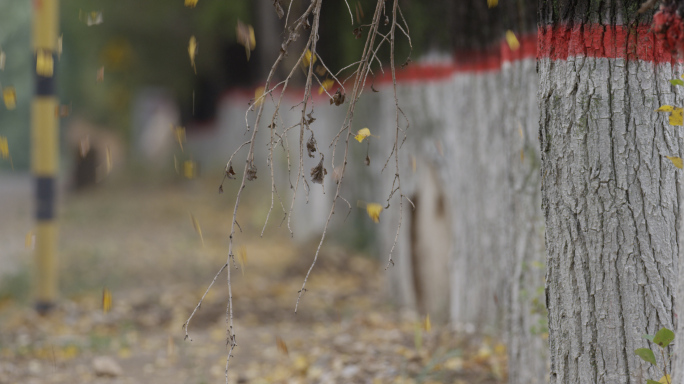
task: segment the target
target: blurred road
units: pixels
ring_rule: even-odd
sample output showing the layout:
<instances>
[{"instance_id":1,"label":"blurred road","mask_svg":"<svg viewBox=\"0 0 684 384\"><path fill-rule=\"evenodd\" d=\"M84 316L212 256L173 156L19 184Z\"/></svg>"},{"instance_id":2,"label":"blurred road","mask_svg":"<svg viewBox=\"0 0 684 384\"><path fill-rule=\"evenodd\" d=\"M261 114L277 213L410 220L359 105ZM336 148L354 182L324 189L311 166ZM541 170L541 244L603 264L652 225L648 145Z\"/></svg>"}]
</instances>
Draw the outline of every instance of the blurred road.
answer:
<instances>
[{"instance_id":1,"label":"blurred road","mask_svg":"<svg viewBox=\"0 0 684 384\"><path fill-rule=\"evenodd\" d=\"M224 271L190 324L190 340L184 340L182 326L227 256L227 236L236 186L227 186L219 196L215 180L177 180L105 183L84 192L63 194L59 211L60 240L59 253L61 299L52 315L41 318L32 310L26 282L14 276L26 274L32 252L25 249L25 236L32 226L31 178L26 175L1 175L0 180L0 266L0 384L87 383L213 383L225 381L227 288ZM505 348L496 341L477 340L474 348L466 346L467 337L394 308L387 299L384 269L374 259L331 244L325 245L309 280L297 315L292 312L299 290L318 243L296 244L286 229L270 224L263 238L259 237L268 200L249 192L237 217L243 230L235 234L236 248L244 248L244 256L231 266L235 322L238 345L228 373L228 383L501 383L505 378ZM110 311L103 313L103 288L110 290L114 302ZM194 227L192 217L196 219L202 235Z\"/></svg>"}]
</instances>

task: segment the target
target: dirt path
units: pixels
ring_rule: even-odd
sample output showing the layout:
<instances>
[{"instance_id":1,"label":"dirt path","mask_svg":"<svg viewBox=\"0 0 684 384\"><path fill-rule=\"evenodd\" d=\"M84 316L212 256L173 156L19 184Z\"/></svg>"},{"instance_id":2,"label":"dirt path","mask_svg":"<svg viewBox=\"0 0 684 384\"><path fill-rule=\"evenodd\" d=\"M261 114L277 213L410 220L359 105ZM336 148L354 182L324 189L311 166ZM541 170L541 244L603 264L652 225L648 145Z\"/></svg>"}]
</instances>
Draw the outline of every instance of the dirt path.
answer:
<instances>
[{"instance_id":1,"label":"dirt path","mask_svg":"<svg viewBox=\"0 0 684 384\"><path fill-rule=\"evenodd\" d=\"M212 181L110 184L86 193L66 195L60 211L60 254L62 298L56 311L44 319L36 315L29 306L27 283L31 251L24 249L24 236L30 225L30 200L23 191L29 183L21 178L0 179L0 207L11 207L0 224L0 261L4 267L0 276L0 383L221 383L225 381L227 291L224 272L189 326L192 341L183 339L182 325L226 257L229 216L232 202L229 191L218 197ZM249 210L255 201L246 198L244 212L260 212L239 216L244 233L236 235L236 245L245 249L245 264L232 269L237 346L227 374L230 383L498 383L505 373L505 350L495 341L480 341L480 348L467 349L460 335L395 310L388 302L382 268L369 257L331 246L325 247L310 280L298 314L293 313L296 296L314 253L314 245L294 244L284 231L269 227L272 235L259 238L247 234L260 232L261 210ZM105 286L112 292L113 304L111 311L102 313L102 293ZM202 237L193 228L191 214L200 225Z\"/></svg>"}]
</instances>

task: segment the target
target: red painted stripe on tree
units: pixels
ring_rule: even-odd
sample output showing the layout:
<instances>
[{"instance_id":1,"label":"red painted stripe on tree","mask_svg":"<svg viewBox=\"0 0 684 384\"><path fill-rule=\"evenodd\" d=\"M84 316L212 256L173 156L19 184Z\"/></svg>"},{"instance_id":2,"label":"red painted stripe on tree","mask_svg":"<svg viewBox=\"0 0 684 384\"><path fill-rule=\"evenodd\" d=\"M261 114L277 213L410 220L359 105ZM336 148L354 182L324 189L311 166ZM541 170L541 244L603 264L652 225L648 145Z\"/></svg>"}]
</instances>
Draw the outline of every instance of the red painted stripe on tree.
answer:
<instances>
[{"instance_id":1,"label":"red painted stripe on tree","mask_svg":"<svg viewBox=\"0 0 684 384\"><path fill-rule=\"evenodd\" d=\"M572 57L585 57L636 60L657 63L684 63L684 57L675 55L665 46L666 42L655 33L650 25L630 26L618 26L592 25L585 24L574 26L540 26L537 32L519 36L520 48L513 51L505 40L492 48L481 50L461 51L454 53L451 63L427 64L414 63L404 68L396 68L396 80L402 83L440 81L447 79L455 74L499 71L503 64L533 58L539 59L566 60ZM384 72L375 79L376 84L392 83L391 71L386 67ZM303 89L292 89L286 93L301 96ZM317 100L327 98L325 94L319 96L315 88L312 96ZM253 90L249 89L242 97L248 96L253 97Z\"/></svg>"},{"instance_id":2,"label":"red painted stripe on tree","mask_svg":"<svg viewBox=\"0 0 684 384\"><path fill-rule=\"evenodd\" d=\"M537 58L549 58L553 60L566 60L570 57L616 58L631 60L638 60L657 63L682 63L682 57L674 55L670 50L666 49L664 40L656 38L656 34L649 25L643 25L631 27L627 26L579 25L574 27L564 26L554 27L550 26L540 27L538 31L538 46Z\"/></svg>"}]
</instances>

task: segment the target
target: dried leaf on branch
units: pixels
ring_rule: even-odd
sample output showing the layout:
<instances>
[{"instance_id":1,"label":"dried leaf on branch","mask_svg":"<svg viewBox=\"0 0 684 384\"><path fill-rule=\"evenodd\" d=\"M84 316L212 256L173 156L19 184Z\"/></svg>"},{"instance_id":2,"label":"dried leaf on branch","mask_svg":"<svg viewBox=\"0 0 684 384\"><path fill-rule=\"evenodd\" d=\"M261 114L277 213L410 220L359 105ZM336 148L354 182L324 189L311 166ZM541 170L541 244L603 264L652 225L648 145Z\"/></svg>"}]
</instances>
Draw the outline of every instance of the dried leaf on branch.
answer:
<instances>
[{"instance_id":1,"label":"dried leaf on branch","mask_svg":"<svg viewBox=\"0 0 684 384\"><path fill-rule=\"evenodd\" d=\"M254 164L253 161L250 161L248 167L246 174L246 178L249 182L250 181L257 179L257 168Z\"/></svg>"},{"instance_id":2,"label":"dried leaf on branch","mask_svg":"<svg viewBox=\"0 0 684 384\"><path fill-rule=\"evenodd\" d=\"M282 19L284 16L284 11L281 5L279 0L274 0L273 6L274 4L274 6L279 19Z\"/></svg>"},{"instance_id":3,"label":"dried leaf on branch","mask_svg":"<svg viewBox=\"0 0 684 384\"><path fill-rule=\"evenodd\" d=\"M324 157L322 154L321 157L319 164L311 169L311 173L312 182L314 183L323 184L325 174L326 175L327 175L327 171L323 166Z\"/></svg>"},{"instance_id":4,"label":"dried leaf on branch","mask_svg":"<svg viewBox=\"0 0 684 384\"><path fill-rule=\"evenodd\" d=\"M311 158L313 158L316 151L316 141L313 135L313 133L310 138L307 142L307 148L308 156Z\"/></svg>"},{"instance_id":5,"label":"dried leaf on branch","mask_svg":"<svg viewBox=\"0 0 684 384\"><path fill-rule=\"evenodd\" d=\"M345 99L345 94L338 88L336 92L330 100L330 104L334 104L333 103L337 106L338 106L344 103Z\"/></svg>"}]
</instances>

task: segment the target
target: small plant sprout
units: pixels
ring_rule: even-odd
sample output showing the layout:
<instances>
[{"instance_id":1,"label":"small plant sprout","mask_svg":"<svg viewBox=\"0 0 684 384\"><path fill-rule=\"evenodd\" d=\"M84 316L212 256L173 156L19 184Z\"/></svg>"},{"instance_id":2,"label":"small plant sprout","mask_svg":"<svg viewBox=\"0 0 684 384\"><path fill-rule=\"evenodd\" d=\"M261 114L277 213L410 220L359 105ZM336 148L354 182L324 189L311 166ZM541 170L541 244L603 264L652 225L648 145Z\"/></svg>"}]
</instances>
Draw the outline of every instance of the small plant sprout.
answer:
<instances>
[{"instance_id":1,"label":"small plant sprout","mask_svg":"<svg viewBox=\"0 0 684 384\"><path fill-rule=\"evenodd\" d=\"M667 366L673 355L668 353L666 358L665 350L672 341L674 340L675 336L674 332L668 329L663 327L654 335L642 335L642 337L659 346L662 362L662 368L659 367L657 363L654 351L649 348L640 348L635 350L635 354L645 361L651 364L660 370L663 376L657 381L649 379L647 380L646 384L672 384L671 378L667 371Z\"/></svg>"}]
</instances>

